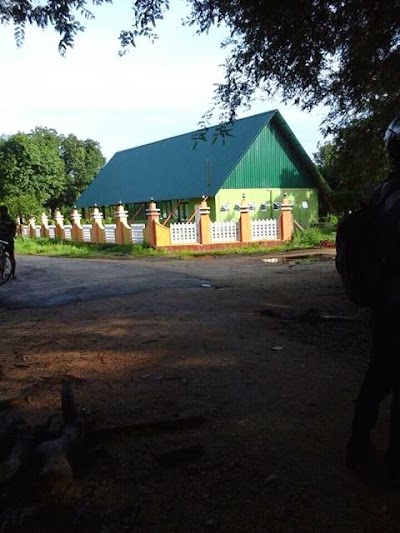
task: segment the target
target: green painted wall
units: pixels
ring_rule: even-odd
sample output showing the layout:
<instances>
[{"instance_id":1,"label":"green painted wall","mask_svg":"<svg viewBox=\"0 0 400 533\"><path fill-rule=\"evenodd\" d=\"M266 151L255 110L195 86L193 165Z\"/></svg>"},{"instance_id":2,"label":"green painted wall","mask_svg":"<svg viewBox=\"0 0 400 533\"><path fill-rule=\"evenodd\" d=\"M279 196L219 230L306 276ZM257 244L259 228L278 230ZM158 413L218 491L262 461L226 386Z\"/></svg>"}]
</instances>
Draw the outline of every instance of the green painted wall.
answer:
<instances>
[{"instance_id":1,"label":"green painted wall","mask_svg":"<svg viewBox=\"0 0 400 533\"><path fill-rule=\"evenodd\" d=\"M224 184L223 189L278 188L282 189L297 188L315 188L315 183L311 174L295 155L287 140L282 136L278 128L271 129L268 124L260 133L234 169Z\"/></svg>"},{"instance_id":2,"label":"green painted wall","mask_svg":"<svg viewBox=\"0 0 400 533\"><path fill-rule=\"evenodd\" d=\"M316 188L302 189L259 189L253 188L248 190L228 189L221 189L215 198L215 210L216 216L215 220L223 221L238 220L240 211L234 207L240 205L243 193L245 193L246 199L250 204L254 204L254 208L250 212L252 219L260 219L275 218L279 217L280 211L273 209L273 202L282 202L284 193L286 192L288 201L293 204L293 214L296 221L303 226L309 226L310 224L318 222L318 192ZM272 209L271 206L266 204L272 204ZM262 208L266 205L266 209Z\"/></svg>"}]
</instances>

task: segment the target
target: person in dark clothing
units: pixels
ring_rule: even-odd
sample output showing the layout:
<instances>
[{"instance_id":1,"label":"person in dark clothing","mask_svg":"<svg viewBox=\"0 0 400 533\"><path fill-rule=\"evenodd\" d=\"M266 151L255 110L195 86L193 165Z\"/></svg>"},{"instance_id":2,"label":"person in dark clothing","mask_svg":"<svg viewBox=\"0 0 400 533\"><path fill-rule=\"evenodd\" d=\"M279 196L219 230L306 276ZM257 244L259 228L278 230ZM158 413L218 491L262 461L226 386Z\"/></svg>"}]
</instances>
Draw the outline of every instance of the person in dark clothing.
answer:
<instances>
[{"instance_id":1,"label":"person in dark clothing","mask_svg":"<svg viewBox=\"0 0 400 533\"><path fill-rule=\"evenodd\" d=\"M384 281L377 300L371 308L371 321L372 339L371 358L356 403L351 436L347 444L346 453L346 463L349 468L367 464L375 459L376 454L371 439L371 434L378 417L380 403L390 394L392 395L388 447L385 458L389 477L397 487L400 482L400 338L399 332L400 324L400 265L399 273ZM400 113L390 124L385 135L385 142L390 168L388 179L375 190L373 200L380 201L385 215L390 222L390 226L399 245L392 253L400 255Z\"/></svg>"},{"instance_id":2,"label":"person in dark clothing","mask_svg":"<svg viewBox=\"0 0 400 533\"><path fill-rule=\"evenodd\" d=\"M8 213L8 208L3 205L0 208L0 239L9 243L5 245L6 250L9 254L11 263L11 275L13 279L16 279L15 273L16 265L14 250L14 239L16 232L16 224L11 218Z\"/></svg>"}]
</instances>

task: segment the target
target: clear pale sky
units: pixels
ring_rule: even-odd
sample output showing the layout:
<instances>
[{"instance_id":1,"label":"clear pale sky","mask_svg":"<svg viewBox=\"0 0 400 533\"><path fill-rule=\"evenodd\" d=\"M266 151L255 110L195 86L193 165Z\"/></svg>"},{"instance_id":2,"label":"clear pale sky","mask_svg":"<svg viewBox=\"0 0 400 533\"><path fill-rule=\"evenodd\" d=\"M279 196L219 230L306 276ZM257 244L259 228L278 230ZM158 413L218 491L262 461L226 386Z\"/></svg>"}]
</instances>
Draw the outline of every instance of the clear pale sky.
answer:
<instances>
[{"instance_id":1,"label":"clear pale sky","mask_svg":"<svg viewBox=\"0 0 400 533\"><path fill-rule=\"evenodd\" d=\"M0 98L0 134L12 134L18 132L29 132L37 126L51 128L62 134L74 133L80 139L90 138L99 142L107 161L118 151L198 129L202 115L210 108L215 82L222 81L223 73L221 66L226 53L218 46L225 33L222 29L215 29L208 35L196 36L194 28L181 28L180 21L185 12L183 2L174 0L169 15L158 27L159 39L153 44L144 38L124 57L118 56L119 44L118 37L120 29L129 29L130 7L127 1L92 8L96 20L85 21L86 31L77 36L75 45L64 58L59 55L57 46L59 38L52 29L27 28L25 41L21 49L16 46L12 26L0 26L1 71ZM278 108L310 156L316 151L318 142L324 142L319 130L323 112L317 110L310 114L292 106L269 100L255 102L250 110L240 111L237 116L242 117ZM212 125L218 120L217 115Z\"/></svg>"}]
</instances>

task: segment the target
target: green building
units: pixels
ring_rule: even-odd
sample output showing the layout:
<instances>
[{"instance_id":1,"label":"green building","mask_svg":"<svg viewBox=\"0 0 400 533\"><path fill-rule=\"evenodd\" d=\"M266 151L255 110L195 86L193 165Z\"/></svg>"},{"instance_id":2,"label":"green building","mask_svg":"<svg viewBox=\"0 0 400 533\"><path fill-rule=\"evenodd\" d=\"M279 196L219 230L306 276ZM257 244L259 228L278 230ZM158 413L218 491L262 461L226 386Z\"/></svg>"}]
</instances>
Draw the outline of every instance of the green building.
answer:
<instances>
[{"instance_id":1,"label":"green building","mask_svg":"<svg viewBox=\"0 0 400 533\"><path fill-rule=\"evenodd\" d=\"M118 152L110 160L77 201L77 207L112 206L121 203L132 213L142 213L136 219L144 218L145 207L152 198L160 209L161 222L167 218L172 222L192 220L197 206L204 195L210 207L212 220L219 221L235 220L239 218L239 206L244 194L250 205L252 219L277 218L284 192L293 206L294 219L304 227L318 220L318 194L321 178L316 168L279 112L274 110L237 120L230 126L226 135L220 135L218 126L207 129L205 140L199 140L200 130Z\"/></svg>"}]
</instances>

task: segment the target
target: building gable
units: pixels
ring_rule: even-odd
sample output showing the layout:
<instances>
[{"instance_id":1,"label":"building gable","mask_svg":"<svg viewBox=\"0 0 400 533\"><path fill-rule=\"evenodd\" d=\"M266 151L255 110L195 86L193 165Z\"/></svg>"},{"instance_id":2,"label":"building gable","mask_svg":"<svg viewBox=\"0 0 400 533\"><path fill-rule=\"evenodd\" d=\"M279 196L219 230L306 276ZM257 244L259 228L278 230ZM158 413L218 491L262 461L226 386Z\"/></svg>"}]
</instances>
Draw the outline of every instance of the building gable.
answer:
<instances>
[{"instance_id":1,"label":"building gable","mask_svg":"<svg viewBox=\"0 0 400 533\"><path fill-rule=\"evenodd\" d=\"M293 143L294 135L289 136L286 130L282 128L282 121L279 116L275 116L269 123L265 125L254 141L224 183L221 189L248 189L257 188L280 189L307 188L316 188L314 172L310 172L311 166L305 158L303 153L299 152L297 145Z\"/></svg>"}]
</instances>

